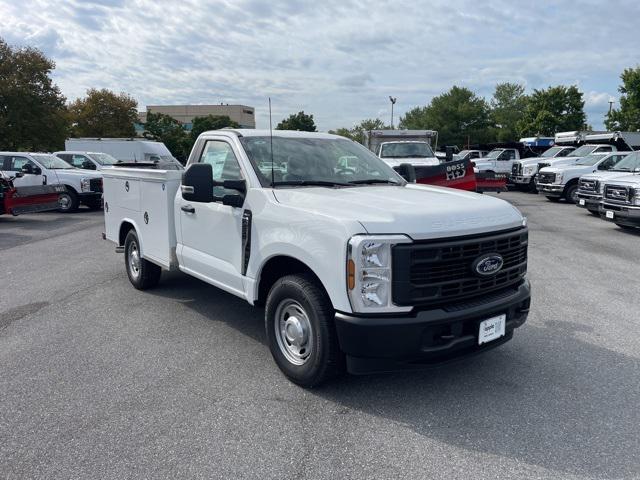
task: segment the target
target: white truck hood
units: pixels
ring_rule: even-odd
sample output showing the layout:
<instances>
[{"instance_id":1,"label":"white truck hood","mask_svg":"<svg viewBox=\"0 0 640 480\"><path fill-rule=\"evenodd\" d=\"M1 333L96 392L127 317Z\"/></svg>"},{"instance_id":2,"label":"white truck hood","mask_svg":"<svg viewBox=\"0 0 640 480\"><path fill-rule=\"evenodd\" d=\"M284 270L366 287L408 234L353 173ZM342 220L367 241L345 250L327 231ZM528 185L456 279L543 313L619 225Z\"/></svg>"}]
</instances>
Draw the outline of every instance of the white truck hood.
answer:
<instances>
[{"instance_id":1,"label":"white truck hood","mask_svg":"<svg viewBox=\"0 0 640 480\"><path fill-rule=\"evenodd\" d=\"M76 176L87 178L102 178L102 173L95 171L91 170L73 169L55 169L51 171L53 171L60 177L64 177L65 175Z\"/></svg>"},{"instance_id":2,"label":"white truck hood","mask_svg":"<svg viewBox=\"0 0 640 480\"><path fill-rule=\"evenodd\" d=\"M396 167L402 164L408 163L414 166L429 166L438 165L442 162L436 157L411 157L409 158L382 158L383 161L388 165L392 167Z\"/></svg>"},{"instance_id":3,"label":"white truck hood","mask_svg":"<svg viewBox=\"0 0 640 480\"><path fill-rule=\"evenodd\" d=\"M586 174L581 176L582 179L593 180L607 180L616 178L625 178L630 175L635 175L631 172L615 171L601 171L599 172Z\"/></svg>"},{"instance_id":4,"label":"white truck hood","mask_svg":"<svg viewBox=\"0 0 640 480\"><path fill-rule=\"evenodd\" d=\"M617 178L607 179L607 184L611 184L629 186L636 188L640 188L640 174L631 174L623 175L622 178Z\"/></svg>"},{"instance_id":5,"label":"white truck hood","mask_svg":"<svg viewBox=\"0 0 640 480\"><path fill-rule=\"evenodd\" d=\"M314 187L277 189L273 191L278 201L291 207L302 209L308 212L330 217L340 221L360 223L370 234L406 234L415 240L466 235L520 227L523 222L523 217L517 209L508 203L494 197L441 187L423 185L409 184L404 187L398 186L367 186L331 189Z\"/></svg>"}]
</instances>

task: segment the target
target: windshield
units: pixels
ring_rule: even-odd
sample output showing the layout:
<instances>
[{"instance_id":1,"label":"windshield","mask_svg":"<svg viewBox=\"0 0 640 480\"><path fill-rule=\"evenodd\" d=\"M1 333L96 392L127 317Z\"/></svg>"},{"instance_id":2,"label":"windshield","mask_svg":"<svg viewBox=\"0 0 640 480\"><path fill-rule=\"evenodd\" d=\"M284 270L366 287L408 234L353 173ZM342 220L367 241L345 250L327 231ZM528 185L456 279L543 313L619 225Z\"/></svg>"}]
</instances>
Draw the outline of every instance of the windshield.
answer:
<instances>
[{"instance_id":1,"label":"windshield","mask_svg":"<svg viewBox=\"0 0 640 480\"><path fill-rule=\"evenodd\" d=\"M422 158L433 157L434 155L433 151L427 143L417 142L401 142L397 143L387 143L382 145L381 149L380 158Z\"/></svg>"},{"instance_id":2,"label":"windshield","mask_svg":"<svg viewBox=\"0 0 640 480\"><path fill-rule=\"evenodd\" d=\"M88 155L94 160L101 165L111 165L115 164L119 161L110 155L103 153L92 153Z\"/></svg>"},{"instance_id":3,"label":"windshield","mask_svg":"<svg viewBox=\"0 0 640 480\"><path fill-rule=\"evenodd\" d=\"M544 152L541 156L543 158L548 158L555 157L559 152L563 150L564 147L552 147Z\"/></svg>"},{"instance_id":4,"label":"windshield","mask_svg":"<svg viewBox=\"0 0 640 480\"><path fill-rule=\"evenodd\" d=\"M628 155L615 165L612 171L624 171L633 172L640 168L640 152L635 152Z\"/></svg>"},{"instance_id":5,"label":"windshield","mask_svg":"<svg viewBox=\"0 0 640 480\"><path fill-rule=\"evenodd\" d=\"M244 136L240 140L263 186L272 186L272 175L276 185L285 183L291 185L319 184L328 186L337 185L348 186L352 184L374 183L405 184L404 180L389 166L360 144L346 139L313 138L309 137L273 137L273 163L270 149L271 139L267 137Z\"/></svg>"},{"instance_id":6,"label":"windshield","mask_svg":"<svg viewBox=\"0 0 640 480\"><path fill-rule=\"evenodd\" d=\"M593 166L594 165L604 158L605 155L592 154L585 157L584 157L576 162L575 165Z\"/></svg>"},{"instance_id":7,"label":"windshield","mask_svg":"<svg viewBox=\"0 0 640 480\"><path fill-rule=\"evenodd\" d=\"M49 154L33 154L32 156L47 169L76 169L63 160L53 155Z\"/></svg>"},{"instance_id":8,"label":"windshield","mask_svg":"<svg viewBox=\"0 0 640 480\"><path fill-rule=\"evenodd\" d=\"M572 152L567 156L572 157L580 157L585 156L590 154L594 151L596 147L592 145L583 145Z\"/></svg>"},{"instance_id":9,"label":"windshield","mask_svg":"<svg viewBox=\"0 0 640 480\"><path fill-rule=\"evenodd\" d=\"M489 159L493 159L498 157L503 151L502 149L496 149L498 150L493 150L487 154L485 158Z\"/></svg>"}]
</instances>

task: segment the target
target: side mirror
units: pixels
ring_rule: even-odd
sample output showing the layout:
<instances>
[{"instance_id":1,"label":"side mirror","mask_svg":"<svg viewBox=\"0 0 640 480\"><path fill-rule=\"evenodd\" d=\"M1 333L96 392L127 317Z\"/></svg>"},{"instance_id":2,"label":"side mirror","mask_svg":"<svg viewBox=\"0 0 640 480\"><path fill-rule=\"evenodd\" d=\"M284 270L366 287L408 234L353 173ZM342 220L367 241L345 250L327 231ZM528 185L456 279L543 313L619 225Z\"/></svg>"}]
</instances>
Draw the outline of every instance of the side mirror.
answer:
<instances>
[{"instance_id":1,"label":"side mirror","mask_svg":"<svg viewBox=\"0 0 640 480\"><path fill-rule=\"evenodd\" d=\"M416 174L415 169L413 165L407 163L403 163L398 166L396 170L404 179L410 183L416 183Z\"/></svg>"},{"instance_id":2,"label":"side mirror","mask_svg":"<svg viewBox=\"0 0 640 480\"><path fill-rule=\"evenodd\" d=\"M42 173L42 171L40 167L39 166L35 166L33 169L33 174L37 175L41 175Z\"/></svg>"},{"instance_id":3,"label":"side mirror","mask_svg":"<svg viewBox=\"0 0 640 480\"><path fill-rule=\"evenodd\" d=\"M96 166L90 161L88 160L84 160L82 163L82 167L83 169L92 170L96 170Z\"/></svg>"},{"instance_id":4,"label":"side mirror","mask_svg":"<svg viewBox=\"0 0 640 480\"><path fill-rule=\"evenodd\" d=\"M198 163L192 165L183 173L182 180L181 191L183 199L196 202L209 203L214 201L213 191L214 185L212 164Z\"/></svg>"},{"instance_id":5,"label":"side mirror","mask_svg":"<svg viewBox=\"0 0 640 480\"><path fill-rule=\"evenodd\" d=\"M15 172L15 174L14 178L22 178L24 175L25 174L21 171L17 172Z\"/></svg>"},{"instance_id":6,"label":"side mirror","mask_svg":"<svg viewBox=\"0 0 640 480\"><path fill-rule=\"evenodd\" d=\"M25 164L21 169L21 173L26 174L34 174L34 170L33 166L29 164Z\"/></svg>"},{"instance_id":7,"label":"side mirror","mask_svg":"<svg viewBox=\"0 0 640 480\"><path fill-rule=\"evenodd\" d=\"M214 182L214 186L221 186L225 188L238 191L242 193L246 193L246 184L244 180L225 180L221 182Z\"/></svg>"}]
</instances>

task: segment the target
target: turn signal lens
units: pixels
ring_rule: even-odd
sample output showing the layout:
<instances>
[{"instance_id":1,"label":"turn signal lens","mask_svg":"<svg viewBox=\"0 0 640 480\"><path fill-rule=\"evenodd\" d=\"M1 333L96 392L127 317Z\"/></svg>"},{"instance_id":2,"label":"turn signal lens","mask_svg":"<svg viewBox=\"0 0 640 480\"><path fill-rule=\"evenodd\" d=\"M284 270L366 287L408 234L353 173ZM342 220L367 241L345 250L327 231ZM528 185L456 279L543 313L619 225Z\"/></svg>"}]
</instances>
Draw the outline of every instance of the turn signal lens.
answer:
<instances>
[{"instance_id":1,"label":"turn signal lens","mask_svg":"<svg viewBox=\"0 0 640 480\"><path fill-rule=\"evenodd\" d=\"M347 273L348 289L352 291L355 287L355 264L353 260L349 259L347 263Z\"/></svg>"}]
</instances>

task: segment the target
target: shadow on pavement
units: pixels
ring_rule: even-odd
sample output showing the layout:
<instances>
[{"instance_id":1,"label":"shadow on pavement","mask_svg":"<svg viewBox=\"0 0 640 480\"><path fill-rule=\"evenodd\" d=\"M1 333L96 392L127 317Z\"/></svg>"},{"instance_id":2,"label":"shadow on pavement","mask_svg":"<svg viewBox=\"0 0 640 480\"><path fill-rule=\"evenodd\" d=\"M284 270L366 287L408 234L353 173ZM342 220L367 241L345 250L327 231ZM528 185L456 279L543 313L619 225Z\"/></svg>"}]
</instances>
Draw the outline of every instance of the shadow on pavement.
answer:
<instances>
[{"instance_id":1,"label":"shadow on pavement","mask_svg":"<svg viewBox=\"0 0 640 480\"><path fill-rule=\"evenodd\" d=\"M573 475L601 478L636 478L640 472L640 360L582 341L579 336L591 330L579 324L556 320L541 326L526 325L517 331L513 341L491 352L450 365L423 371L359 377L347 376L312 392L316 396L351 410L383 418L403 425L421 435L455 447L483 454L508 458L558 472L558 477ZM186 275L171 273L164 276L159 288L149 291L155 295L173 298L205 317L221 319L228 325L258 342L265 344L262 309L255 309L242 300Z\"/></svg>"}]
</instances>

